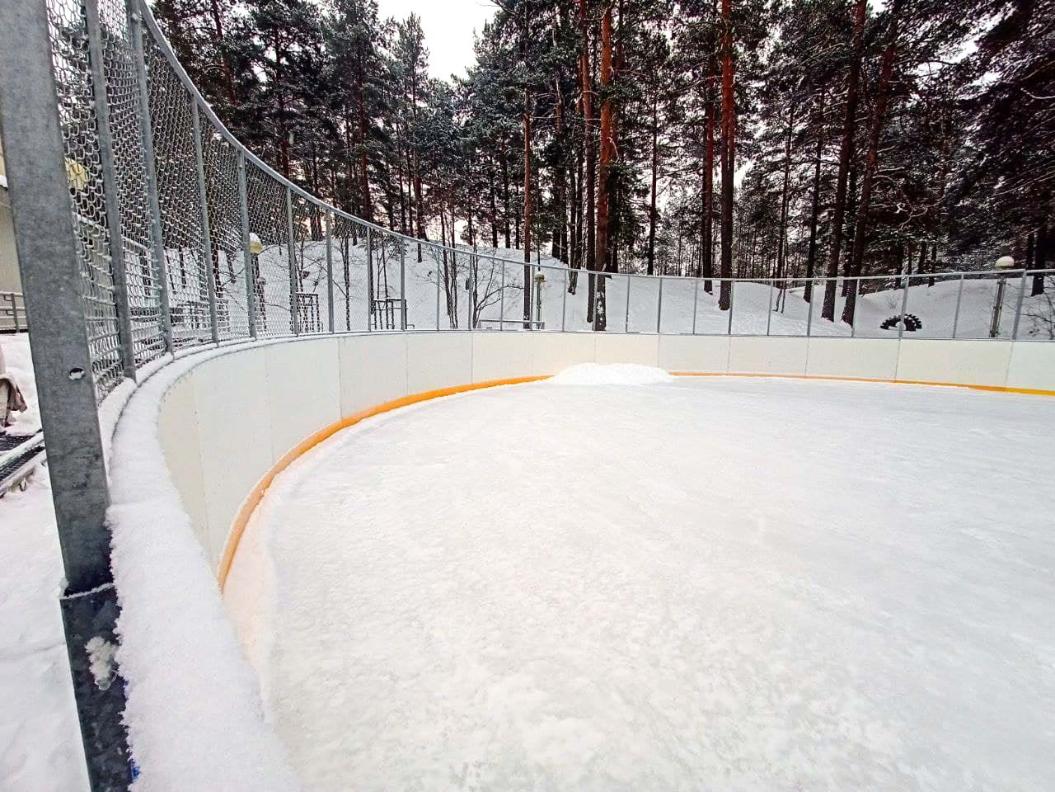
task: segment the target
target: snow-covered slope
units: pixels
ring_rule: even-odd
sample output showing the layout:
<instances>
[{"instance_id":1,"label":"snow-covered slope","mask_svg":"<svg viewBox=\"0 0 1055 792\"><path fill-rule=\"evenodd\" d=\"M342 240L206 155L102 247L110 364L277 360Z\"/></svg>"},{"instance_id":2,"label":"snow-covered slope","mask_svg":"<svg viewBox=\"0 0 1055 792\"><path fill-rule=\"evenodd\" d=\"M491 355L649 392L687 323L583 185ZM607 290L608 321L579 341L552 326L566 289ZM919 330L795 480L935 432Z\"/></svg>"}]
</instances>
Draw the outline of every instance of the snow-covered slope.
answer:
<instances>
[{"instance_id":1,"label":"snow-covered slope","mask_svg":"<svg viewBox=\"0 0 1055 792\"><path fill-rule=\"evenodd\" d=\"M732 316L718 307L719 283L713 280L710 292L692 278L663 278L617 274L606 278L608 332L708 334L807 335L829 336L898 337L897 328L882 329L883 321L900 314L904 294L898 278L881 281L876 291L859 296L855 331L842 322L821 319L822 285L818 284L811 318L803 281L794 281L786 292L766 282L740 282L734 286ZM420 262L416 245L409 245L403 254L407 325L415 329L467 328L471 286L475 287L477 327L484 329L518 329L522 318L525 274L520 250L482 248L447 257L428 246L422 246ZM960 277L912 277L905 311L921 319L922 327L905 335L916 338L951 338L954 328L960 338L989 338L999 278L993 273L975 273L960 283ZM532 318L542 321L546 329L587 330L588 275L547 256L540 256L527 274L533 301ZM366 244L336 239L334 246L334 313L337 330L366 330ZM265 309L261 323L272 332L285 332L289 324L289 280L285 247L269 247L260 257ZM311 242L297 248L304 275L300 289L312 303L307 323L318 329L326 328L328 309L324 243ZM375 295L394 302L390 326L399 326L401 289L398 246L389 241L373 245ZM1050 337L1055 310L1047 295L1025 297L1019 337ZM1012 276L1005 285L998 336L1011 337L1021 280ZM227 300L232 326L241 327L246 323L241 275L235 272ZM838 289L835 317L840 320L845 299ZM1049 293L1055 290L1055 279L1049 277Z\"/></svg>"}]
</instances>

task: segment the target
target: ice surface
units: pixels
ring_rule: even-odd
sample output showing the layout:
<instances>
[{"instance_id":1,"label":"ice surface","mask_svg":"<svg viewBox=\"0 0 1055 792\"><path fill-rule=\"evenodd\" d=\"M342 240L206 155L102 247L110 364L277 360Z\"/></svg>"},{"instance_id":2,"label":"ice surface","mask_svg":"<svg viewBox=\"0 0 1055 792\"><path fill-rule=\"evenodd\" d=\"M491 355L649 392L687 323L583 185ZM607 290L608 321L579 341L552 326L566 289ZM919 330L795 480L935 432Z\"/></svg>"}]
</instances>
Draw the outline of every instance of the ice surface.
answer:
<instances>
[{"instance_id":1,"label":"ice surface","mask_svg":"<svg viewBox=\"0 0 1055 792\"><path fill-rule=\"evenodd\" d=\"M569 367L548 380L552 385L647 385L673 381L674 377L664 370L659 368L636 364L607 364L585 363Z\"/></svg>"},{"instance_id":2,"label":"ice surface","mask_svg":"<svg viewBox=\"0 0 1055 792\"><path fill-rule=\"evenodd\" d=\"M270 567L266 592L239 586L238 563L226 596L273 632L255 654L275 724L307 789L942 789L1055 789L1055 550L1047 476L1055 463L1051 434L1055 400L937 388L869 384L721 379L630 388L523 385L437 401L368 421L336 436L282 474L249 529Z\"/></svg>"}]
</instances>

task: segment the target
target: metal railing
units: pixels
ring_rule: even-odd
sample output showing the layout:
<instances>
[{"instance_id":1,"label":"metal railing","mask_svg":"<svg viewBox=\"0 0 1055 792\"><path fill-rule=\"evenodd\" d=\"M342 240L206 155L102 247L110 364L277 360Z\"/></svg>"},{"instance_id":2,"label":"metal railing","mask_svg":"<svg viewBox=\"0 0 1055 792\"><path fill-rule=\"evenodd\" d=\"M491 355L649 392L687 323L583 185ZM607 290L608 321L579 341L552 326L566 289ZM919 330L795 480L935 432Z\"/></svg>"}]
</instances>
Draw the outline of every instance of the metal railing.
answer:
<instances>
[{"instance_id":1,"label":"metal railing","mask_svg":"<svg viewBox=\"0 0 1055 792\"><path fill-rule=\"evenodd\" d=\"M585 332L597 329L593 312L601 312L605 332L735 335L1051 339L1055 336L1052 301L1055 273L953 273L837 279L707 279L587 272L540 261L524 263L485 249L447 246L395 233L341 211L284 178L242 145L219 120L178 62L143 0L0 0L0 106L6 108L3 131L26 299L34 324L33 350L68 589L61 599L91 781L96 787L125 785L131 778L120 717L124 685L96 686L85 646L95 639L113 642L117 604L109 567L108 489L96 411L99 402L144 366L180 350L243 340L328 333L390 331ZM0 294L0 330L7 316L16 330L25 325L25 303ZM824 316L824 293L834 299L834 316Z\"/></svg>"},{"instance_id":2,"label":"metal railing","mask_svg":"<svg viewBox=\"0 0 1055 792\"><path fill-rule=\"evenodd\" d=\"M0 292L0 332L20 332L28 329L28 322L24 298L21 292Z\"/></svg>"}]
</instances>

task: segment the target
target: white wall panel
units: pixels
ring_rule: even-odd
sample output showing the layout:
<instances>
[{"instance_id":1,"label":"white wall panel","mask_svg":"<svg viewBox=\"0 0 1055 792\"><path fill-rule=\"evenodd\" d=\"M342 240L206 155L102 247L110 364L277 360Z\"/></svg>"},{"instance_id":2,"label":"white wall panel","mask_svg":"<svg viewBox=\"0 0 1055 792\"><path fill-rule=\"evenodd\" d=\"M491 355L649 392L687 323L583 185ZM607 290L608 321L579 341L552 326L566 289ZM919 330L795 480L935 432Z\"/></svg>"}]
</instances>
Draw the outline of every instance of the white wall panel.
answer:
<instances>
[{"instance_id":1,"label":"white wall panel","mask_svg":"<svg viewBox=\"0 0 1055 792\"><path fill-rule=\"evenodd\" d=\"M1011 354L1012 342L997 341L941 340L913 340L903 339L901 343L897 379L902 380L1002 386L1006 384Z\"/></svg>"},{"instance_id":2,"label":"white wall panel","mask_svg":"<svg viewBox=\"0 0 1055 792\"><path fill-rule=\"evenodd\" d=\"M196 406L194 377L196 370L192 370L173 384L163 398L159 413L158 426L159 441L172 482L179 494L183 505L197 533L199 542L204 546L209 546L207 512L202 467L202 457L199 436L199 419Z\"/></svg>"},{"instance_id":3,"label":"white wall panel","mask_svg":"<svg viewBox=\"0 0 1055 792\"><path fill-rule=\"evenodd\" d=\"M219 559L232 520L245 496L273 463L264 348L251 348L208 360L193 371L195 401L197 406L199 439L201 447L202 471L207 517L207 554L214 563Z\"/></svg>"},{"instance_id":4,"label":"white wall panel","mask_svg":"<svg viewBox=\"0 0 1055 792\"><path fill-rule=\"evenodd\" d=\"M596 337L594 333L538 333L532 335L534 351L534 366L537 374L555 374L575 364L594 362L597 354Z\"/></svg>"},{"instance_id":5,"label":"white wall panel","mask_svg":"<svg viewBox=\"0 0 1055 792\"><path fill-rule=\"evenodd\" d=\"M376 334L378 335L346 336L338 339L340 374L340 407L342 416L348 416L369 407L399 398L407 394L407 336L400 334Z\"/></svg>"},{"instance_id":6,"label":"white wall panel","mask_svg":"<svg viewBox=\"0 0 1055 792\"><path fill-rule=\"evenodd\" d=\"M271 430L272 455L276 459L316 431L337 421L340 417L340 379L338 339L329 337L272 345L264 348L267 379L267 396Z\"/></svg>"},{"instance_id":7,"label":"white wall panel","mask_svg":"<svg viewBox=\"0 0 1055 792\"><path fill-rule=\"evenodd\" d=\"M1007 387L1038 389L1055 391L1055 343L1033 342L1018 342L1013 345L1008 372Z\"/></svg>"},{"instance_id":8,"label":"white wall panel","mask_svg":"<svg viewBox=\"0 0 1055 792\"><path fill-rule=\"evenodd\" d=\"M468 332L449 332L451 333L407 334L407 384L409 393L415 393L472 382L472 334Z\"/></svg>"},{"instance_id":9,"label":"white wall panel","mask_svg":"<svg viewBox=\"0 0 1055 792\"><path fill-rule=\"evenodd\" d=\"M659 366L669 371L712 373L723 373L728 370L730 347L730 338L726 336L707 336L665 335L659 337Z\"/></svg>"},{"instance_id":10,"label":"white wall panel","mask_svg":"<svg viewBox=\"0 0 1055 792\"><path fill-rule=\"evenodd\" d=\"M876 339L811 338L808 342L807 374L813 376L826 376L883 379L894 379L897 375L899 344L898 340Z\"/></svg>"},{"instance_id":11,"label":"white wall panel","mask_svg":"<svg viewBox=\"0 0 1055 792\"><path fill-rule=\"evenodd\" d=\"M599 333L595 335L596 351L596 363L630 363L651 366L657 366L659 357L658 335L616 334Z\"/></svg>"},{"instance_id":12,"label":"white wall panel","mask_svg":"<svg viewBox=\"0 0 1055 792\"><path fill-rule=\"evenodd\" d=\"M740 337L730 337L729 373L762 373L792 375L800 375L805 374L808 350L808 338L772 337Z\"/></svg>"},{"instance_id":13,"label":"white wall panel","mask_svg":"<svg viewBox=\"0 0 1055 792\"><path fill-rule=\"evenodd\" d=\"M537 338L538 334L529 332L487 332L472 333L472 382L478 382L497 379L536 375L544 372L540 370L537 352L541 347Z\"/></svg>"}]
</instances>

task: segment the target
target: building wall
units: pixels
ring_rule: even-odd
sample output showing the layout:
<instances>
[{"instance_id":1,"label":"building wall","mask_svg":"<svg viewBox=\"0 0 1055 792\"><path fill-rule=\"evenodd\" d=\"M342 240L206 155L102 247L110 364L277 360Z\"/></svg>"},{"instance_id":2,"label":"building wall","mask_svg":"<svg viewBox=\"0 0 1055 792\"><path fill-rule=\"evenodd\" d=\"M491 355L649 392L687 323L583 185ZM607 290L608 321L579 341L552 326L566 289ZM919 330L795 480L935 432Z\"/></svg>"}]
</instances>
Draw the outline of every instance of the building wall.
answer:
<instances>
[{"instance_id":1,"label":"building wall","mask_svg":"<svg viewBox=\"0 0 1055 792\"><path fill-rule=\"evenodd\" d=\"M0 291L22 292L18 265L13 224L2 149L0 152Z\"/></svg>"}]
</instances>

